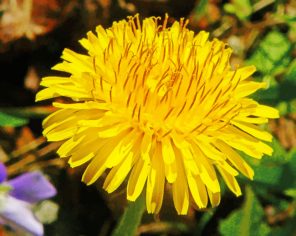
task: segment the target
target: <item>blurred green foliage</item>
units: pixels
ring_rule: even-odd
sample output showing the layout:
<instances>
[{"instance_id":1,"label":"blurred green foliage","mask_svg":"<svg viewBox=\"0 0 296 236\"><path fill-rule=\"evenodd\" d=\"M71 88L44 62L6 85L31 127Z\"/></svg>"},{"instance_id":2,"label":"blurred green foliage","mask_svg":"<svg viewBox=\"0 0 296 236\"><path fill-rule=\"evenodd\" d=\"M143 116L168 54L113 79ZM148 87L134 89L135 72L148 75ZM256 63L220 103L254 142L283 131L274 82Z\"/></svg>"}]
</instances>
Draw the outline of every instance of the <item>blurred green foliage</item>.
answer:
<instances>
[{"instance_id":1,"label":"blurred green foliage","mask_svg":"<svg viewBox=\"0 0 296 236\"><path fill-rule=\"evenodd\" d=\"M246 187L245 197L245 201L243 205L240 209L234 211L225 219L221 221L219 227L219 231L223 236L234 235L246 236L257 235L264 236L269 234L270 229L267 224L263 222L264 214L263 208L250 187Z\"/></svg>"},{"instance_id":2,"label":"blurred green foliage","mask_svg":"<svg viewBox=\"0 0 296 236\"><path fill-rule=\"evenodd\" d=\"M248 20L252 12L252 4L250 0L234 0L229 3L224 4L224 10L228 13L235 14L240 20L244 21Z\"/></svg>"},{"instance_id":3,"label":"blurred green foliage","mask_svg":"<svg viewBox=\"0 0 296 236\"><path fill-rule=\"evenodd\" d=\"M145 210L145 198L143 193L135 202L131 202L122 216L117 226L114 231L113 230L112 236L124 236L135 235L137 230L138 225L142 222L141 221L142 215Z\"/></svg>"},{"instance_id":4,"label":"blurred green foliage","mask_svg":"<svg viewBox=\"0 0 296 236\"><path fill-rule=\"evenodd\" d=\"M28 119L24 118L21 118L16 116L10 115L6 113L2 112L0 112L0 126L4 126L15 127L22 126L28 123Z\"/></svg>"},{"instance_id":5,"label":"blurred green foliage","mask_svg":"<svg viewBox=\"0 0 296 236\"><path fill-rule=\"evenodd\" d=\"M181 15L194 20L190 27L197 31L203 29L212 32L213 37L218 37L225 41L234 36L241 52L233 57L246 57L239 59L245 64L253 64L258 69L254 76L256 80L267 82L268 88L257 92L254 96L259 102L272 105L278 108L283 119L296 113L296 5L294 1L264 0L245 0L219 1L197 0L193 8L188 10L186 15ZM191 219L186 230L178 230L178 224L173 221L169 222L170 227L165 228L161 235L170 235L169 228L173 231L175 235L181 235L186 231L185 235L217 235L230 236L234 235L247 236L291 236L296 234L296 147L284 148L278 135L274 139L272 145L274 152L271 157L264 157L259 161L243 156L253 168L255 172L254 181L249 181L244 177L239 176L239 182L243 191L243 196L237 199L230 194L221 180L221 184L223 195L220 206L214 209L208 209L204 212L198 211ZM0 110L0 126L20 127L27 124L32 118L36 119L47 115L53 111L45 107L12 107ZM141 221L141 217L144 210L144 201L142 197L134 204L130 204L121 218L115 230L109 230L109 235L113 231L113 236L122 235L123 230L128 235L134 235ZM183 9L178 9L170 4L175 1L140 0L126 2L133 3L139 13L144 17L157 13L162 16L168 11L171 16L183 14ZM61 207L61 213L57 221L52 227L53 235L81 235L74 230L82 227L71 211ZM108 19L99 19L100 23L112 22L116 17L134 14L127 11L129 5L123 5L122 1L111 1ZM86 6L85 2L92 2L82 0L77 8L79 19L83 16L83 20L88 21L97 14L101 16L105 14L95 13L93 5L91 15ZM97 200L92 203L86 202L93 207L83 211L92 216L87 210L91 211ZM60 50L66 42L55 42ZM229 205L225 203L227 199L234 203ZM296 132L295 119L292 129ZM91 227L87 222L85 229ZM79 206L84 209L87 204ZM111 219L100 219L106 222ZM87 25L87 21L80 24ZM0 16L4 13L1 9ZM77 204L76 199L72 201ZM95 221L100 220L91 218Z\"/></svg>"},{"instance_id":6,"label":"blurred green foliage","mask_svg":"<svg viewBox=\"0 0 296 236\"><path fill-rule=\"evenodd\" d=\"M291 43L284 34L276 30L273 30L266 35L262 40L250 58L249 57L248 63L256 65L258 71L265 75L274 76L278 73L282 72L289 64L291 60L290 51L291 53Z\"/></svg>"}]
</instances>

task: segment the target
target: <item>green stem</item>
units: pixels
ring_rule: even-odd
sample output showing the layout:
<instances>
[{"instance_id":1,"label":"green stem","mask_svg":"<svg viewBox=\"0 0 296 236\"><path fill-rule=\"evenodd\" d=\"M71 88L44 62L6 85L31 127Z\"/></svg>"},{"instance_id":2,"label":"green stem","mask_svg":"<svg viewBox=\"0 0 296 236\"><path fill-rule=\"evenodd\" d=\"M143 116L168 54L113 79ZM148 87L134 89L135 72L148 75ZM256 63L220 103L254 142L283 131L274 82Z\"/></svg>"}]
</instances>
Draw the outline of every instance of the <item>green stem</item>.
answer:
<instances>
[{"instance_id":1,"label":"green stem","mask_svg":"<svg viewBox=\"0 0 296 236\"><path fill-rule=\"evenodd\" d=\"M141 222L142 216L145 210L145 198L143 193L135 202L130 202L128 206L120 219L115 229L112 233L112 236L132 236L136 234L136 231L138 227Z\"/></svg>"},{"instance_id":2,"label":"green stem","mask_svg":"<svg viewBox=\"0 0 296 236\"><path fill-rule=\"evenodd\" d=\"M252 214L252 210L254 199L254 194L250 186L246 186L245 201L244 205L242 209L242 216L240 230L239 229L240 233L239 235L244 236L250 236L250 227L252 220L251 218Z\"/></svg>"}]
</instances>

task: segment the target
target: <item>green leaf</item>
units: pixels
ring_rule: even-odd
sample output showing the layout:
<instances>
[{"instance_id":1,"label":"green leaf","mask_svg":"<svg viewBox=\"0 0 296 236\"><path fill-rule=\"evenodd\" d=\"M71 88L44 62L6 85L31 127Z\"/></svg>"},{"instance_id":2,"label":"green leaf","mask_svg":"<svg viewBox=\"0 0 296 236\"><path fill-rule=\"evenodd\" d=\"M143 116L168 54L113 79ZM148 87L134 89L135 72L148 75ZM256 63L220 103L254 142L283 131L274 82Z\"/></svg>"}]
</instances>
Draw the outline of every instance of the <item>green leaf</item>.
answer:
<instances>
[{"instance_id":1,"label":"green leaf","mask_svg":"<svg viewBox=\"0 0 296 236\"><path fill-rule=\"evenodd\" d=\"M255 174L254 181L258 183L264 184L266 187L272 185L270 186L274 186L278 185L283 174L284 169L283 166L276 164L274 164L270 163L269 165L265 164L263 164L254 168L253 167Z\"/></svg>"},{"instance_id":2,"label":"green leaf","mask_svg":"<svg viewBox=\"0 0 296 236\"><path fill-rule=\"evenodd\" d=\"M293 101L282 101L277 104L276 108L279 112L280 116L284 116L291 113L296 113L296 99L291 100Z\"/></svg>"},{"instance_id":3,"label":"green leaf","mask_svg":"<svg viewBox=\"0 0 296 236\"><path fill-rule=\"evenodd\" d=\"M295 235L296 229L296 223L295 225L296 220L296 216L294 216L294 217L285 221L285 224L274 228L273 229L269 234L268 236L290 236Z\"/></svg>"},{"instance_id":4,"label":"green leaf","mask_svg":"<svg viewBox=\"0 0 296 236\"><path fill-rule=\"evenodd\" d=\"M11 189L12 191L12 187L10 185L2 184L0 186L0 194L4 194L3 193L5 194L9 192Z\"/></svg>"},{"instance_id":5,"label":"green leaf","mask_svg":"<svg viewBox=\"0 0 296 236\"><path fill-rule=\"evenodd\" d=\"M250 58L247 64L253 64L256 66L257 70L266 75L267 74L274 75L284 70L289 64L291 60L290 53L292 46L290 42L285 35L280 32L276 31L272 31L265 36L261 42L256 50Z\"/></svg>"},{"instance_id":6,"label":"green leaf","mask_svg":"<svg viewBox=\"0 0 296 236\"><path fill-rule=\"evenodd\" d=\"M288 109L289 109L288 107L289 103L287 102L281 102L277 105L276 109L279 111L280 116L286 116L284 115L288 114Z\"/></svg>"},{"instance_id":7,"label":"green leaf","mask_svg":"<svg viewBox=\"0 0 296 236\"><path fill-rule=\"evenodd\" d=\"M274 191L278 192L288 190L286 189L296 188L296 152L294 149L289 153L286 152L278 142L275 139L272 144L273 150L274 148L274 153L272 157L266 157L261 160L260 164L256 165L252 164L255 174L253 183L255 191L259 194L265 199L267 192Z\"/></svg>"},{"instance_id":8,"label":"green leaf","mask_svg":"<svg viewBox=\"0 0 296 236\"><path fill-rule=\"evenodd\" d=\"M290 159L290 158L287 152L282 146L279 141L275 138L273 138L272 143L270 143L271 148L272 146L273 151L272 156L269 157L267 156L263 158L261 163L263 164L267 163L267 164L271 163L276 164L283 164L287 163Z\"/></svg>"},{"instance_id":9,"label":"green leaf","mask_svg":"<svg viewBox=\"0 0 296 236\"><path fill-rule=\"evenodd\" d=\"M206 14L208 4L208 0L200 0L198 4L197 4L193 10L194 14L194 16L197 20L199 19Z\"/></svg>"},{"instance_id":10,"label":"green leaf","mask_svg":"<svg viewBox=\"0 0 296 236\"><path fill-rule=\"evenodd\" d=\"M234 14L241 20L244 21L248 20L250 15L252 14L252 6L250 0L233 0L232 3L228 3L224 4L224 10L229 13Z\"/></svg>"},{"instance_id":11,"label":"green leaf","mask_svg":"<svg viewBox=\"0 0 296 236\"><path fill-rule=\"evenodd\" d=\"M207 224L212 218L213 217L215 212L218 209L216 208L212 208L210 209L205 212L203 212L201 217L198 221L194 230L195 233L193 234L196 236L202 235L203 230Z\"/></svg>"},{"instance_id":12,"label":"green leaf","mask_svg":"<svg viewBox=\"0 0 296 236\"><path fill-rule=\"evenodd\" d=\"M134 202L130 202L129 206L127 207L118 224L114 231L113 230L112 236L128 236L135 235L137 228L139 225L141 221L142 216L145 209L145 200L143 194Z\"/></svg>"},{"instance_id":13,"label":"green leaf","mask_svg":"<svg viewBox=\"0 0 296 236\"><path fill-rule=\"evenodd\" d=\"M296 16L292 15L283 14L285 15L281 15L277 16L279 17L286 21L287 24L292 24L296 22Z\"/></svg>"},{"instance_id":14,"label":"green leaf","mask_svg":"<svg viewBox=\"0 0 296 236\"><path fill-rule=\"evenodd\" d=\"M219 226L219 232L223 235L227 236L232 235L248 236L257 235L264 236L269 234L270 230L268 225L263 222L264 216L264 212L259 202L255 196L251 188L246 186L245 201L242 208L231 213L225 220L221 220Z\"/></svg>"},{"instance_id":15,"label":"green leaf","mask_svg":"<svg viewBox=\"0 0 296 236\"><path fill-rule=\"evenodd\" d=\"M254 170L255 174L254 178L254 182L257 183L265 184L267 186L274 186L278 185L284 173L284 164L288 162L288 155L279 142L275 139L273 139L271 146L273 149L273 155L270 157L265 156L260 162L251 166Z\"/></svg>"},{"instance_id":16,"label":"green leaf","mask_svg":"<svg viewBox=\"0 0 296 236\"><path fill-rule=\"evenodd\" d=\"M36 206L35 205L34 212L34 213L37 219L44 224L50 224L57 220L58 216L59 205L56 203L50 200L44 200Z\"/></svg>"},{"instance_id":17,"label":"green leaf","mask_svg":"<svg viewBox=\"0 0 296 236\"><path fill-rule=\"evenodd\" d=\"M32 107L12 107L0 108L0 112L2 112L13 116L25 118L43 118L49 115L55 111L57 109L51 106L34 106Z\"/></svg>"},{"instance_id":18,"label":"green leaf","mask_svg":"<svg viewBox=\"0 0 296 236\"><path fill-rule=\"evenodd\" d=\"M15 127L22 126L28 123L28 119L22 118L7 114L3 112L0 112L0 126L8 126Z\"/></svg>"},{"instance_id":19,"label":"green leaf","mask_svg":"<svg viewBox=\"0 0 296 236\"><path fill-rule=\"evenodd\" d=\"M294 59L290 64L286 74L285 77L285 81L290 81L295 83L296 85L296 59Z\"/></svg>"},{"instance_id":20,"label":"green leaf","mask_svg":"<svg viewBox=\"0 0 296 236\"><path fill-rule=\"evenodd\" d=\"M260 102L261 103L276 105L279 99L280 93L279 83L278 85L278 83L274 77L269 75L265 75L263 78L263 80L261 76L259 77L254 77L255 80L259 82L263 81L263 82L267 83L268 87L267 89L262 89L258 90L255 94L252 95L252 98Z\"/></svg>"}]
</instances>

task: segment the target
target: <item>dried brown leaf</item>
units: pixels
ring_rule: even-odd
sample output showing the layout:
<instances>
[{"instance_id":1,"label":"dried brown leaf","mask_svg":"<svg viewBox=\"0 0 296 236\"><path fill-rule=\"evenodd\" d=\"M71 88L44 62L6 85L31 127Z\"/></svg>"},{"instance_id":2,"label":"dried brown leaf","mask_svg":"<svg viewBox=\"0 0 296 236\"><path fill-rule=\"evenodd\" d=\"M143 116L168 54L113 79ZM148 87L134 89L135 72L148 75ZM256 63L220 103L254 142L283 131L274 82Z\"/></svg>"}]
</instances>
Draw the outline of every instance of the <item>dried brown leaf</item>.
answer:
<instances>
[{"instance_id":1,"label":"dried brown leaf","mask_svg":"<svg viewBox=\"0 0 296 236\"><path fill-rule=\"evenodd\" d=\"M24 84L25 88L34 92L35 92L39 89L40 77L39 77L37 72L35 68L33 67L29 67L29 68L26 75L24 80Z\"/></svg>"},{"instance_id":2,"label":"dried brown leaf","mask_svg":"<svg viewBox=\"0 0 296 236\"><path fill-rule=\"evenodd\" d=\"M295 148L296 146L296 114L291 114L285 117L281 117L277 120L272 120L270 123L270 127L275 134L275 135L279 140L283 147L287 149Z\"/></svg>"}]
</instances>

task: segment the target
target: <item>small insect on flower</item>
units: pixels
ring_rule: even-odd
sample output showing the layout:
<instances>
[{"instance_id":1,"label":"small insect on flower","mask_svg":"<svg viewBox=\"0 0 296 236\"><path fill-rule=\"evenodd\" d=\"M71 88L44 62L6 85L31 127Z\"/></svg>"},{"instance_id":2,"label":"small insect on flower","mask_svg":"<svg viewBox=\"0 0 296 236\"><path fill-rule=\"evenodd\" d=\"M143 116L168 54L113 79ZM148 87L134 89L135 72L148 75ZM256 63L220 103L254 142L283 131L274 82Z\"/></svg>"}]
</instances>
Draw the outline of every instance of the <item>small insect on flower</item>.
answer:
<instances>
[{"instance_id":1,"label":"small insect on flower","mask_svg":"<svg viewBox=\"0 0 296 236\"><path fill-rule=\"evenodd\" d=\"M37 94L37 101L58 97L66 97L68 102L54 102L53 104L58 110L46 118L43 123L45 135L49 141L64 141L58 151L59 156L67 158L71 168L87 163L82 179L88 185L94 183L105 171L109 169L103 188L111 194L127 179L127 199L134 202L146 187L146 204L148 213L158 213L162 206L165 184L171 185L174 204L178 214L187 214L190 203L197 208L207 208L209 198L212 207L220 203L220 187L217 176L218 171L230 190L237 196L242 194L235 177L240 173L253 180L253 171L237 150L255 158L261 158L264 154L271 155L273 149L262 141L271 142L272 135L260 129L260 124L268 123L268 118L275 118L279 116L278 111L270 107L259 104L248 96L266 85L260 82L254 82L249 77L256 71L254 66L232 69L229 62L232 51L222 42L216 39L209 41L207 32L202 31L197 34L187 28L188 21L182 19L167 28L168 16L162 21L160 17L149 17L140 22L139 15L115 23L108 29L98 26L95 33L89 32L80 42L87 52L85 56L65 48L62 57L63 61L52 69L69 73L69 77L52 76L43 78L41 85L46 87Z\"/></svg>"}]
</instances>

